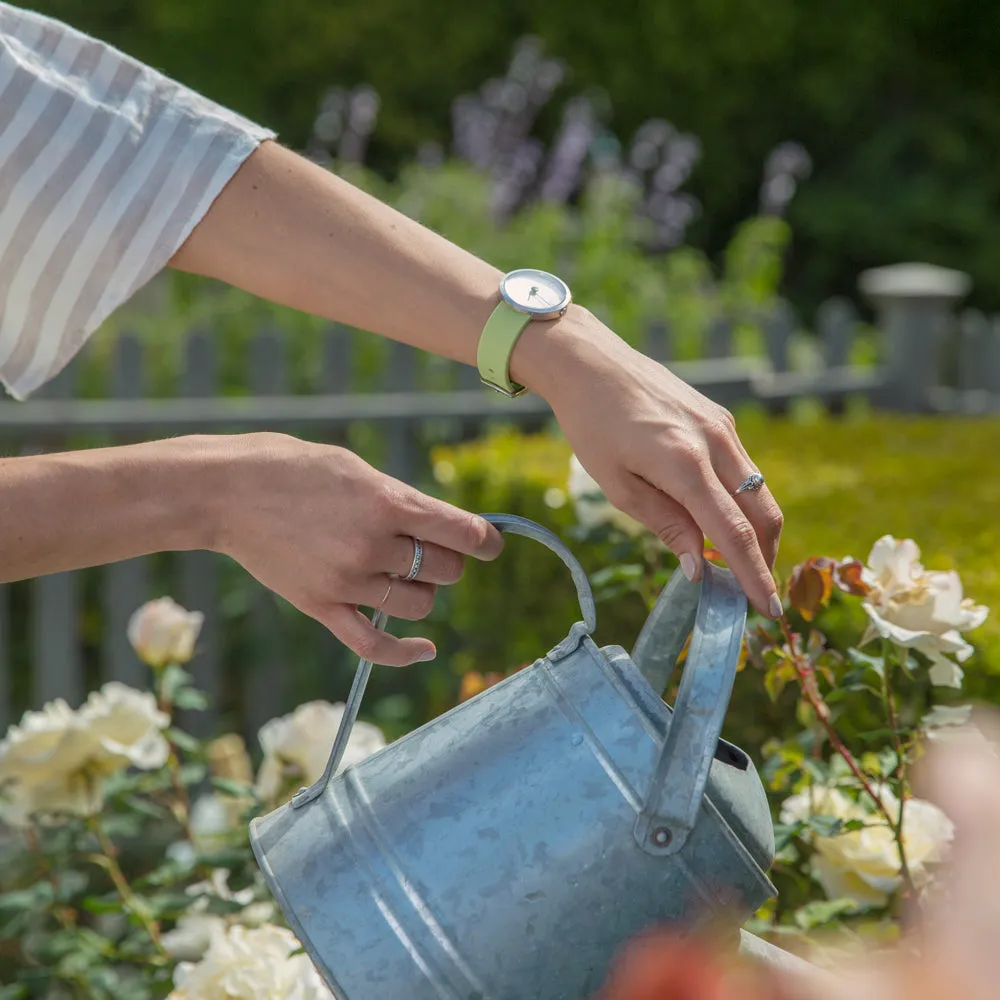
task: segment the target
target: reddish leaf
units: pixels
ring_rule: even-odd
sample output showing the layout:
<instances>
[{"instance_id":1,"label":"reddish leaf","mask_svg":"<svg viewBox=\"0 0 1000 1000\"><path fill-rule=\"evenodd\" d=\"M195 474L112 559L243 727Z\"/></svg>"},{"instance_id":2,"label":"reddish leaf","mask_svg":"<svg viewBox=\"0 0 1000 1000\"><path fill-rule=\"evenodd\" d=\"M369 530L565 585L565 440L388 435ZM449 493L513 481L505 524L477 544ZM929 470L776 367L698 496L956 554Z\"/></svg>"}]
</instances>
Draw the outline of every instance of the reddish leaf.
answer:
<instances>
[{"instance_id":1,"label":"reddish leaf","mask_svg":"<svg viewBox=\"0 0 1000 1000\"><path fill-rule=\"evenodd\" d=\"M871 588L862 578L863 565L857 558L839 563L836 567L835 578L837 586L843 591L852 595L864 597L870 593Z\"/></svg>"},{"instance_id":2,"label":"reddish leaf","mask_svg":"<svg viewBox=\"0 0 1000 1000\"><path fill-rule=\"evenodd\" d=\"M724 557L720 551L706 542L706 543L703 553L704 559L711 561L724 561Z\"/></svg>"},{"instance_id":3,"label":"reddish leaf","mask_svg":"<svg viewBox=\"0 0 1000 1000\"><path fill-rule=\"evenodd\" d=\"M802 616L807 621L811 621L822 607L828 603L834 588L833 572L836 565L835 561L826 557L813 557L806 562L798 565L793 569L789 584L789 597L791 604Z\"/></svg>"}]
</instances>

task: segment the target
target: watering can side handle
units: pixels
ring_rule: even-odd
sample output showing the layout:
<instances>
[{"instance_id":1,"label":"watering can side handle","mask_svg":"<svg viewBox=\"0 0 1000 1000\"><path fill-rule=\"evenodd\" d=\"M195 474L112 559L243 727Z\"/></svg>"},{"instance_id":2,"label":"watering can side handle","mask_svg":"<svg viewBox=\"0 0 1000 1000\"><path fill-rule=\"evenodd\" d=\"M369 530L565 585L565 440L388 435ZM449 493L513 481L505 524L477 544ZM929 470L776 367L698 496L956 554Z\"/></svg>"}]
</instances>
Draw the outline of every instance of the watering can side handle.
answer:
<instances>
[{"instance_id":1,"label":"watering can side handle","mask_svg":"<svg viewBox=\"0 0 1000 1000\"><path fill-rule=\"evenodd\" d=\"M646 680L658 695L663 695L677 660L694 625L701 594L700 584L690 582L681 572L674 572L667 585L662 591L642 628L631 652L631 658Z\"/></svg>"},{"instance_id":2,"label":"watering can side handle","mask_svg":"<svg viewBox=\"0 0 1000 1000\"><path fill-rule=\"evenodd\" d=\"M731 571L706 563L691 642L670 726L634 829L636 840L646 852L658 855L673 854L683 846L696 821L734 683L746 619L747 599Z\"/></svg>"},{"instance_id":3,"label":"watering can side handle","mask_svg":"<svg viewBox=\"0 0 1000 1000\"><path fill-rule=\"evenodd\" d=\"M506 514L486 514L482 516L501 531L523 535L541 543L558 555L569 569L575 584L585 629L588 634L596 628L596 608L588 577L578 561L566 545L553 533L541 525L522 517ZM297 809L315 800L323 793L339 766L347 746L373 667L373 661L362 659L359 663L338 731L323 774L314 784L296 792L291 801L292 808ZM372 624L379 630L385 630L388 618L384 611L379 610L373 615Z\"/></svg>"}]
</instances>

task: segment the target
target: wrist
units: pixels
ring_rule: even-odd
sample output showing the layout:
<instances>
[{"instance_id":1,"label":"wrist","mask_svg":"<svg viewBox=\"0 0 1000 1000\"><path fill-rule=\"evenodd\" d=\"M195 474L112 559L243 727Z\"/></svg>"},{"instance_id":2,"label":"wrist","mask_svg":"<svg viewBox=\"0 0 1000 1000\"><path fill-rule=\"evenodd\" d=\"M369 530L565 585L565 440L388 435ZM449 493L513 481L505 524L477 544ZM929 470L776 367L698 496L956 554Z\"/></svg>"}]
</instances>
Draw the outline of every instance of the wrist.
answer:
<instances>
[{"instance_id":1,"label":"wrist","mask_svg":"<svg viewBox=\"0 0 1000 1000\"><path fill-rule=\"evenodd\" d=\"M148 460L143 471L146 501L151 507L150 515L158 523L159 549L171 551L207 550L222 551L221 544L225 534L232 495L232 469L236 435L186 435L140 446L146 450Z\"/></svg>"},{"instance_id":2,"label":"wrist","mask_svg":"<svg viewBox=\"0 0 1000 1000\"><path fill-rule=\"evenodd\" d=\"M585 371L592 372L614 364L614 358L622 352L631 350L618 336L584 307L573 302L560 319L528 322L510 357L510 378L552 403L558 394L572 389L576 375Z\"/></svg>"}]
</instances>

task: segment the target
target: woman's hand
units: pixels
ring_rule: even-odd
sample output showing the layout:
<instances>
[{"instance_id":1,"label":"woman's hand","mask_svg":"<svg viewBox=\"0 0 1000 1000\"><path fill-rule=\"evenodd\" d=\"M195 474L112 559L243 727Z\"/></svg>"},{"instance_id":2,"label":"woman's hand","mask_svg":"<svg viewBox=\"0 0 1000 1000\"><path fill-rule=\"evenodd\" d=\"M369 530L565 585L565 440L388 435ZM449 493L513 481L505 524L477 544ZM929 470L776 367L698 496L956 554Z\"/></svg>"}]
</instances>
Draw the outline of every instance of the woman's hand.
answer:
<instances>
[{"instance_id":1,"label":"woman's hand","mask_svg":"<svg viewBox=\"0 0 1000 1000\"><path fill-rule=\"evenodd\" d=\"M357 607L383 608L391 617L418 620L430 613L438 585L455 583L461 575L464 555L491 561L503 550L502 535L484 519L426 495L376 470L347 449L302 441L286 435L264 433L224 439L229 449L224 507L218 514L220 529L213 547L231 556L259 580L324 625L357 654L380 664L402 666L435 657L434 644L423 638L399 638L377 631ZM423 563L415 581L405 581L414 559L414 537L423 541Z\"/></svg>"},{"instance_id":2,"label":"woman's hand","mask_svg":"<svg viewBox=\"0 0 1000 1000\"><path fill-rule=\"evenodd\" d=\"M634 350L585 311L574 308L555 324L531 324L512 356L512 376L545 396L581 463L601 486L611 503L648 527L679 557L684 572L693 580L700 577L705 534L716 544L758 612L773 618L783 612L772 575L783 521L781 511L767 487L733 497L734 490L752 473L759 471L741 444L731 414L693 389L663 366Z\"/></svg>"}]
</instances>

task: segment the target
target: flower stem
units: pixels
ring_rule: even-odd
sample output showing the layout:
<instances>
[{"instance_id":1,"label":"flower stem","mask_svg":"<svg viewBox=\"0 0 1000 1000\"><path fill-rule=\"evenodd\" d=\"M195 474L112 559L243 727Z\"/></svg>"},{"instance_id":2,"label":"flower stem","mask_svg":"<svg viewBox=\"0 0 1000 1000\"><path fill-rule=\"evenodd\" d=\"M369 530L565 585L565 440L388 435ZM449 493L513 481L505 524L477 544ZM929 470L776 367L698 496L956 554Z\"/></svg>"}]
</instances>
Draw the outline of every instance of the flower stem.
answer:
<instances>
[{"instance_id":1,"label":"flower stem","mask_svg":"<svg viewBox=\"0 0 1000 1000\"><path fill-rule=\"evenodd\" d=\"M802 656L797 650L785 617L780 620L780 626L788 648L801 690L811 705L833 748L845 761L865 792L871 799L891 830L897 831L897 844L900 839L902 809L899 821L891 816L880 797L831 722L829 708L822 699L814 684L810 682L810 667L802 663ZM901 873L905 895L910 896L916 892L902 848L900 849Z\"/></svg>"},{"instance_id":2,"label":"flower stem","mask_svg":"<svg viewBox=\"0 0 1000 1000\"><path fill-rule=\"evenodd\" d=\"M189 843L194 844L194 837L190 821L191 817L191 809L190 796L182 778L178 748L166 733L170 749L167 765L175 798L170 804L174 817L184 830L185 837ZM157 702L159 710L173 718L173 705L165 690L163 681L165 670L154 670Z\"/></svg>"},{"instance_id":3,"label":"flower stem","mask_svg":"<svg viewBox=\"0 0 1000 1000\"><path fill-rule=\"evenodd\" d=\"M89 860L107 872L120 896L127 911L135 916L144 928L161 957L167 957L156 921L152 920L134 893L119 865L117 859L118 849L112 842L104 829L98 816L88 819L88 827L97 839L103 854L89 856Z\"/></svg>"},{"instance_id":4,"label":"flower stem","mask_svg":"<svg viewBox=\"0 0 1000 1000\"><path fill-rule=\"evenodd\" d=\"M34 826L28 826L25 833L29 849L36 858L44 878L52 887L54 899L54 904L53 912L57 920L64 930L71 930L76 924L75 913L71 908L62 906L59 898L61 886L58 874L50 859L45 853L39 841L37 830Z\"/></svg>"},{"instance_id":5,"label":"flower stem","mask_svg":"<svg viewBox=\"0 0 1000 1000\"><path fill-rule=\"evenodd\" d=\"M892 731L892 740L897 759L896 777L899 783L899 797L900 805L898 819L892 826L907 894L913 893L914 888L906 856L903 834L904 816L908 795L905 751L899 735L898 722L892 676L895 665L892 646L889 640L883 640L883 694L886 704L889 724Z\"/></svg>"}]
</instances>

